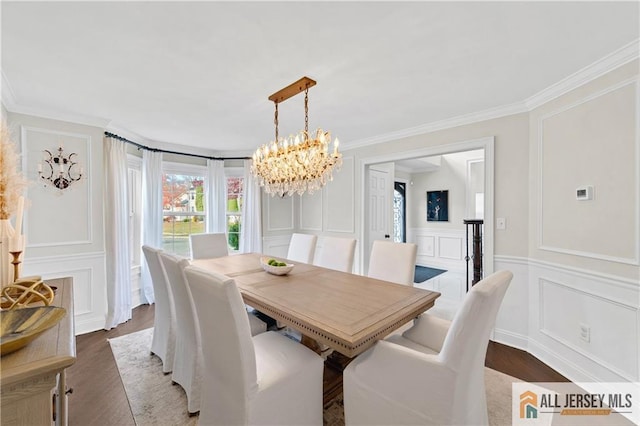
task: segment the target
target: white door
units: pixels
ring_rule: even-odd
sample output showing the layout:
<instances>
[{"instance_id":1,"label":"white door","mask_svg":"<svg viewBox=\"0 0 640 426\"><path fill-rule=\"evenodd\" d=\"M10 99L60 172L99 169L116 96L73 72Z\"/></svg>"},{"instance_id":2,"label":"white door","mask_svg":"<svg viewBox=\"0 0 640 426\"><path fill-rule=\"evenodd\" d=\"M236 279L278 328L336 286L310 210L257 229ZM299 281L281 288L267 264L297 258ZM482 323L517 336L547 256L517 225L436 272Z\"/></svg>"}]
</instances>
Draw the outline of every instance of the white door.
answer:
<instances>
[{"instance_id":1,"label":"white door","mask_svg":"<svg viewBox=\"0 0 640 426\"><path fill-rule=\"evenodd\" d=\"M370 166L367 174L368 180L367 190L368 190L366 215L367 219L367 240L364 266L368 271L368 261L371 247L374 240L390 239L392 233L393 191L393 177L394 165L392 164Z\"/></svg>"}]
</instances>

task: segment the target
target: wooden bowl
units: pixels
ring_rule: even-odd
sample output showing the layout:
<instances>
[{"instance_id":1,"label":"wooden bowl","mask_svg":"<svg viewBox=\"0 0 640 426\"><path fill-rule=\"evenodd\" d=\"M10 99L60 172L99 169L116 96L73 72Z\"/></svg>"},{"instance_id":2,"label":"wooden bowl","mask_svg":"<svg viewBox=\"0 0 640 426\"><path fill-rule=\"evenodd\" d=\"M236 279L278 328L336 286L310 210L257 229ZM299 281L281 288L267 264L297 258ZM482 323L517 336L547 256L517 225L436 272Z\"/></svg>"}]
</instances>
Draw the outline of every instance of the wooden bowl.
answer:
<instances>
[{"instance_id":1,"label":"wooden bowl","mask_svg":"<svg viewBox=\"0 0 640 426\"><path fill-rule=\"evenodd\" d=\"M58 323L66 314L66 309L60 307L48 306L42 306L38 307L24 308L0 311L0 357L22 348L35 339L41 334Z\"/></svg>"},{"instance_id":2,"label":"wooden bowl","mask_svg":"<svg viewBox=\"0 0 640 426\"><path fill-rule=\"evenodd\" d=\"M278 275L286 275L294 268L294 264L286 264L286 266L273 266L268 264L269 259L274 259L280 262L279 260L271 257L264 256L260 258L260 262L262 266L265 271L271 274Z\"/></svg>"}]
</instances>

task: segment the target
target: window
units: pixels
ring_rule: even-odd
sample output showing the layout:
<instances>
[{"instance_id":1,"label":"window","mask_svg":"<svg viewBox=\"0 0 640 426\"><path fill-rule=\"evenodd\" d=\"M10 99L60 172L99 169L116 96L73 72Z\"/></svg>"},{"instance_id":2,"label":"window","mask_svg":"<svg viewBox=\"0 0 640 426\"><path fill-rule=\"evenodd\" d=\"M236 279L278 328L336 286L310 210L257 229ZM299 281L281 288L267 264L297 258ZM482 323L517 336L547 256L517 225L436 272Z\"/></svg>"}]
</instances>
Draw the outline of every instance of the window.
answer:
<instances>
[{"instance_id":1,"label":"window","mask_svg":"<svg viewBox=\"0 0 640 426\"><path fill-rule=\"evenodd\" d=\"M394 214L393 218L394 222L394 234L393 236L394 242L406 242L406 183L396 181L394 184L393 210Z\"/></svg>"},{"instance_id":2,"label":"window","mask_svg":"<svg viewBox=\"0 0 640 426\"><path fill-rule=\"evenodd\" d=\"M204 209L204 180L205 170L201 167L178 164L165 163L163 168L164 172L162 177L163 213L162 248L168 252L184 256L189 256L189 235L192 234L205 232L206 213Z\"/></svg>"},{"instance_id":3,"label":"window","mask_svg":"<svg viewBox=\"0 0 640 426\"><path fill-rule=\"evenodd\" d=\"M226 227L229 249L231 251L239 251L240 234L242 222L242 208L244 179L242 175L244 169L228 168L225 170L226 178L227 197L226 220Z\"/></svg>"}]
</instances>

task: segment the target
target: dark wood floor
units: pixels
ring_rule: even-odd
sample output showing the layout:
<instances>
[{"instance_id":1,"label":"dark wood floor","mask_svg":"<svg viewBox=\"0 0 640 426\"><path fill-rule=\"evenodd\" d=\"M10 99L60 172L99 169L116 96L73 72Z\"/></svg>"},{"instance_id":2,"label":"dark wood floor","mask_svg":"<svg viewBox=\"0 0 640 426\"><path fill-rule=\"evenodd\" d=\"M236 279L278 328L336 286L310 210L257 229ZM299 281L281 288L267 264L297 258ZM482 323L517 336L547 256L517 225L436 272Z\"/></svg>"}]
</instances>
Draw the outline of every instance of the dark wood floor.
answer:
<instances>
[{"instance_id":1,"label":"dark wood floor","mask_svg":"<svg viewBox=\"0 0 640 426\"><path fill-rule=\"evenodd\" d=\"M69 422L70 426L101 425L135 426L125 392L107 339L124 335L153 326L154 306L143 305L133 309L133 319L109 331L98 331L76 337L77 361L68 371L67 377L68 385L74 390L69 396ZM566 381L564 377L534 357L523 351L490 341L486 359L486 366L526 381L535 382Z\"/></svg>"}]
</instances>

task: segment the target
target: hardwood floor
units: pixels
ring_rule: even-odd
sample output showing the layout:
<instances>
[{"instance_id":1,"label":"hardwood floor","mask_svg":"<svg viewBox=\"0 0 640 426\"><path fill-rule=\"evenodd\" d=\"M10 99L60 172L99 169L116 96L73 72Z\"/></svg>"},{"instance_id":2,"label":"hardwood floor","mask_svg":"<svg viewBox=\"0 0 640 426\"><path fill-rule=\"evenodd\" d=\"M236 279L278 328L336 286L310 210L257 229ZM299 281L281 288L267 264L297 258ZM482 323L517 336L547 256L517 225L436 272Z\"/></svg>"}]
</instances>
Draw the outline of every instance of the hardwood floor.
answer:
<instances>
[{"instance_id":1,"label":"hardwood floor","mask_svg":"<svg viewBox=\"0 0 640 426\"><path fill-rule=\"evenodd\" d=\"M77 361L68 371L67 376L68 387L73 388L73 393L69 395L69 422L70 426L103 425L134 426L135 424L110 346L107 339L124 335L153 326L154 306L143 305L133 309L133 319L109 331L102 330L76 337ZM568 381L564 377L528 353L491 341L487 351L486 366L526 381L538 382L551 381Z\"/></svg>"}]
</instances>

